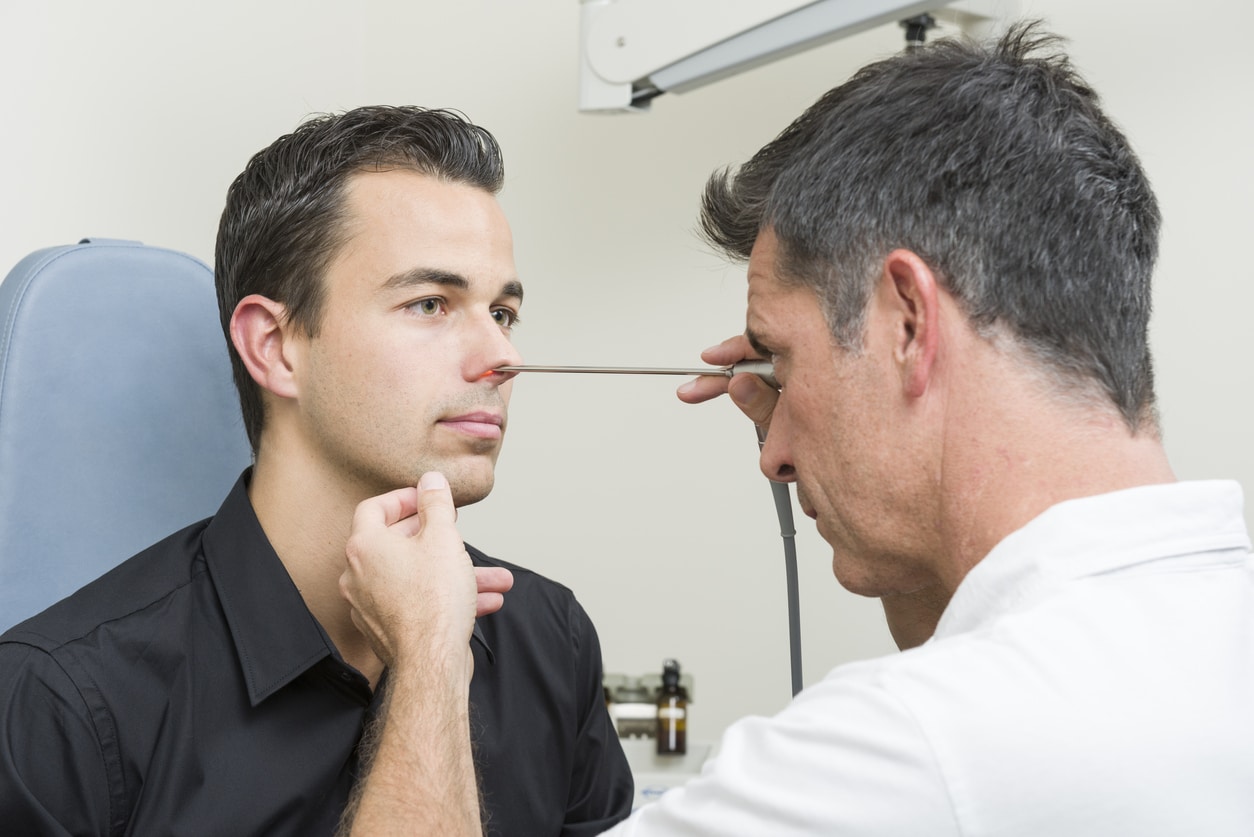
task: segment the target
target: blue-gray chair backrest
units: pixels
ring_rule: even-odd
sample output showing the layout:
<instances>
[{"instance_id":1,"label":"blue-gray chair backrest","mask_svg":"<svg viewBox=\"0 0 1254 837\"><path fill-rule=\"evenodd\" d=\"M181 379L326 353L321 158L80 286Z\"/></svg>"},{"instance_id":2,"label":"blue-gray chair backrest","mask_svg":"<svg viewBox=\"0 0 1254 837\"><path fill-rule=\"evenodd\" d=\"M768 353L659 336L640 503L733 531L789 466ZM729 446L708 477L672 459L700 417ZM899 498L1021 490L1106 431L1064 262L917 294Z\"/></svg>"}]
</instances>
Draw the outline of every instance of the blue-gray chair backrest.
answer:
<instances>
[{"instance_id":1,"label":"blue-gray chair backrest","mask_svg":"<svg viewBox=\"0 0 1254 837\"><path fill-rule=\"evenodd\" d=\"M218 314L212 274L205 264L184 254L127 241L87 240L79 244L38 250L21 261L0 285L0 578L0 631L48 606L163 536L214 513L250 457Z\"/></svg>"}]
</instances>

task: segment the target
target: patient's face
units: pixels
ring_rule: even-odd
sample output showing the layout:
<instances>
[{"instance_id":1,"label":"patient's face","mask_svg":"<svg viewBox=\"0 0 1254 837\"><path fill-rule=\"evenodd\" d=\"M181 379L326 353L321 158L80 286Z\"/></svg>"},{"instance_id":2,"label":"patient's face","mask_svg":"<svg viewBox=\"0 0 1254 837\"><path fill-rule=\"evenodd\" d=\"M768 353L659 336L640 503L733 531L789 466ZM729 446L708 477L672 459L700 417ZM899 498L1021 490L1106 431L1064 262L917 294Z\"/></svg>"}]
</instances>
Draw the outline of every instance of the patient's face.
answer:
<instances>
[{"instance_id":1,"label":"patient's face","mask_svg":"<svg viewBox=\"0 0 1254 837\"><path fill-rule=\"evenodd\" d=\"M504 435L512 375L492 372L496 367L521 362L510 338L521 300L508 224L494 196L468 185L443 182L408 170L356 174L348 187L348 241L327 270L325 300L318 335L301 345L299 369L301 432L314 454L343 478L346 490L374 494L414 483L425 470L440 470L448 477L459 506L482 499L492 488L494 467Z\"/></svg>"}]
</instances>

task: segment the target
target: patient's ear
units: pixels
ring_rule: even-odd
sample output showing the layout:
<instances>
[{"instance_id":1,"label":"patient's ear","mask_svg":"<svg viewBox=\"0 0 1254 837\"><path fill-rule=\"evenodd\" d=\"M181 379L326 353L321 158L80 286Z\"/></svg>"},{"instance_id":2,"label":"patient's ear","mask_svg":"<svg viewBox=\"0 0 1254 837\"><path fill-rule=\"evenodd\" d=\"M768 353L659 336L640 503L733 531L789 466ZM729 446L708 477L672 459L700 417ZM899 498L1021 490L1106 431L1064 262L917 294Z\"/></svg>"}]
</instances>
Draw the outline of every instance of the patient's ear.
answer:
<instances>
[{"instance_id":1,"label":"patient's ear","mask_svg":"<svg viewBox=\"0 0 1254 837\"><path fill-rule=\"evenodd\" d=\"M243 298L236 306L230 322L230 332L232 343L252 378L258 385L280 397L295 397L297 390L293 369L292 357L298 350L292 337L293 327L287 322L285 306L264 296L253 294Z\"/></svg>"}]
</instances>

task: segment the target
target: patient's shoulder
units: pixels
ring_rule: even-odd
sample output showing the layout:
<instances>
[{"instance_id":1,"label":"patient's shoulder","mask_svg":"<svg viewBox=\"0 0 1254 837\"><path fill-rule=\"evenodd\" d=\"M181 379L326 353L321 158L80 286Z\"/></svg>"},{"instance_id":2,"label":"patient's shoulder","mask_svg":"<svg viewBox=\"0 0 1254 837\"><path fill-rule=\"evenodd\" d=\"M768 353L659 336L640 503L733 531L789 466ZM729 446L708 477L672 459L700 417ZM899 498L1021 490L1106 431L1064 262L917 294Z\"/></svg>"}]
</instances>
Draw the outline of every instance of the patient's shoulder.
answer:
<instances>
[{"instance_id":1,"label":"patient's shoulder","mask_svg":"<svg viewBox=\"0 0 1254 837\"><path fill-rule=\"evenodd\" d=\"M206 572L200 543L207 521L202 521L174 533L124 561L62 600L0 634L0 644L21 644L38 648L48 652L85 639L101 628L110 624L143 618L146 611L197 582Z\"/></svg>"}]
</instances>

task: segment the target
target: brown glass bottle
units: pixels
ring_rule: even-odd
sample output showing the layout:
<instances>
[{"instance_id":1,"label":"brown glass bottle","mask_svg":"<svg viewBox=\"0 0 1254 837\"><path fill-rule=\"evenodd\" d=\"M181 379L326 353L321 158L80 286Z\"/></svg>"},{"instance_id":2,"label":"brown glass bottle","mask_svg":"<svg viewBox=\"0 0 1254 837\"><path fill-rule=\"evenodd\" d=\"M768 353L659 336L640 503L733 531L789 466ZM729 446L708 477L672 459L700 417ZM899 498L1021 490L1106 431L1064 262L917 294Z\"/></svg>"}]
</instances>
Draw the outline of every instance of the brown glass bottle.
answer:
<instances>
[{"instance_id":1,"label":"brown glass bottle","mask_svg":"<svg viewBox=\"0 0 1254 837\"><path fill-rule=\"evenodd\" d=\"M657 698L657 729L656 734L657 754L662 755L681 755L686 753L686 728L688 696L686 691L680 684L680 667L677 661L669 659L663 663L662 685Z\"/></svg>"}]
</instances>

